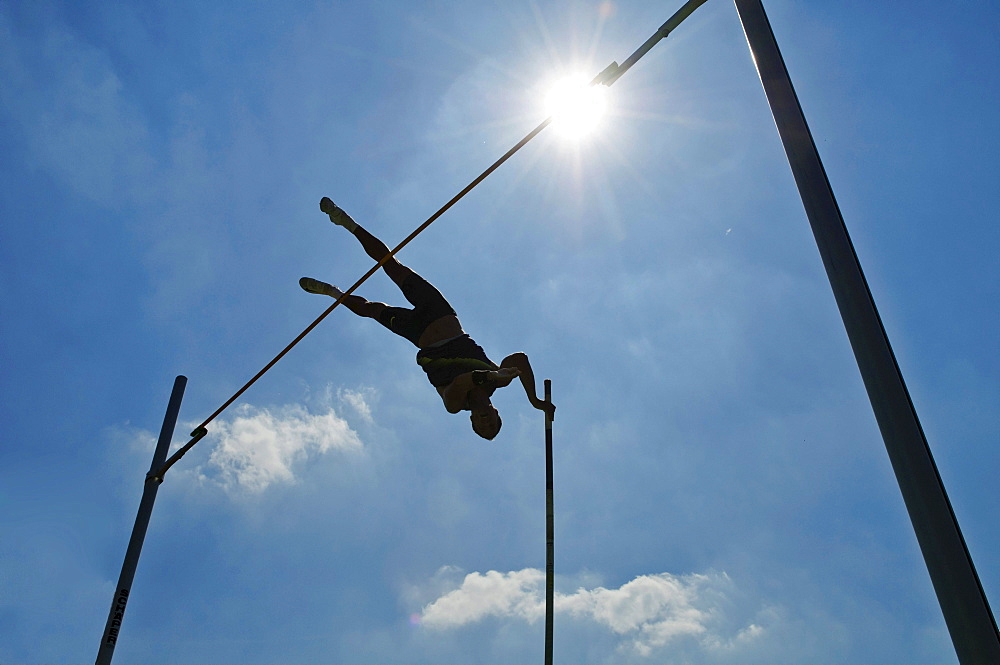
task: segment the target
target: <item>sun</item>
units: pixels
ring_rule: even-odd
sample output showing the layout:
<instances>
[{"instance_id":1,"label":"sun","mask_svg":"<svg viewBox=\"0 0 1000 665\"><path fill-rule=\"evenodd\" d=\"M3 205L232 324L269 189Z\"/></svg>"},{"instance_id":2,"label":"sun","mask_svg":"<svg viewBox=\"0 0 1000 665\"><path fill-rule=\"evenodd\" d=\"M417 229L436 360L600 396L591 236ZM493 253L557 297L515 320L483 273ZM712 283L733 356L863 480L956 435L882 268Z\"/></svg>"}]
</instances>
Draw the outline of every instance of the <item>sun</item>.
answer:
<instances>
[{"instance_id":1,"label":"sun","mask_svg":"<svg viewBox=\"0 0 1000 665\"><path fill-rule=\"evenodd\" d=\"M552 119L552 126L563 136L569 138L581 138L592 132L599 124L607 109L608 102L607 98L608 88L603 85L589 85L588 77L584 75L571 75L558 80L551 87L545 97L545 107L548 114Z\"/></svg>"}]
</instances>

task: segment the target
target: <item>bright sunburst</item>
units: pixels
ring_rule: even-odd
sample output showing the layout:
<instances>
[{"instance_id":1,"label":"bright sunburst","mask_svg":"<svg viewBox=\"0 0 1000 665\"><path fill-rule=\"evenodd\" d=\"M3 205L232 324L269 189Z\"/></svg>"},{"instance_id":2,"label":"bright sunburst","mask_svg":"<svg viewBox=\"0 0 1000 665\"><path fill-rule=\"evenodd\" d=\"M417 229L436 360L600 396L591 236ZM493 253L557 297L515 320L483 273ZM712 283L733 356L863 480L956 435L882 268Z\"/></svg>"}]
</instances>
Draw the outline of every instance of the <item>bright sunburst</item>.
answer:
<instances>
[{"instance_id":1,"label":"bright sunburst","mask_svg":"<svg viewBox=\"0 0 1000 665\"><path fill-rule=\"evenodd\" d=\"M573 75L558 80L551 88L545 98L546 111L553 119L553 127L562 135L568 138L579 138L585 136L598 126L607 109L607 88L602 85L589 86L589 79L584 75Z\"/></svg>"}]
</instances>

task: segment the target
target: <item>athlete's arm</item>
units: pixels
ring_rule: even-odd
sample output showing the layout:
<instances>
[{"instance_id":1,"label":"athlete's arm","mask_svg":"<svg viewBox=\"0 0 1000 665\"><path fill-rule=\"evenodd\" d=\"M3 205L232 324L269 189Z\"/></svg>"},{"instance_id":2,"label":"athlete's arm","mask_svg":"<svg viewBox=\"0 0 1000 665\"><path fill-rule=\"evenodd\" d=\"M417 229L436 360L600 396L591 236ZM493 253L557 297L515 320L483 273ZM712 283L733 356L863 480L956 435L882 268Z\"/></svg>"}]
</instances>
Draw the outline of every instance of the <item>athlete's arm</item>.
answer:
<instances>
[{"instance_id":1,"label":"athlete's arm","mask_svg":"<svg viewBox=\"0 0 1000 665\"><path fill-rule=\"evenodd\" d=\"M535 378L527 356L521 351L504 358L500 366L500 373L511 368L516 369L527 397L534 408L545 411L554 419L555 406L551 403L538 398L536 394Z\"/></svg>"},{"instance_id":2,"label":"athlete's arm","mask_svg":"<svg viewBox=\"0 0 1000 665\"><path fill-rule=\"evenodd\" d=\"M457 413L464 409L469 408L468 403L469 402L468 395L470 391L474 386L472 382L472 374L469 372L458 376L447 386L443 390L439 390L446 409L449 413Z\"/></svg>"},{"instance_id":3,"label":"athlete's arm","mask_svg":"<svg viewBox=\"0 0 1000 665\"><path fill-rule=\"evenodd\" d=\"M441 393L444 404L449 413L457 413L462 410L469 409L471 405L477 398L488 399L495 389L509 385L519 373L518 369L514 367L501 368L497 370L478 370L464 373L456 377Z\"/></svg>"},{"instance_id":4,"label":"athlete's arm","mask_svg":"<svg viewBox=\"0 0 1000 665\"><path fill-rule=\"evenodd\" d=\"M477 384L476 382L477 376L471 371L458 376L446 387L439 390L446 409L450 413L457 413L463 410L469 410L474 401L480 401L475 398L488 399L496 385L493 381Z\"/></svg>"}]
</instances>

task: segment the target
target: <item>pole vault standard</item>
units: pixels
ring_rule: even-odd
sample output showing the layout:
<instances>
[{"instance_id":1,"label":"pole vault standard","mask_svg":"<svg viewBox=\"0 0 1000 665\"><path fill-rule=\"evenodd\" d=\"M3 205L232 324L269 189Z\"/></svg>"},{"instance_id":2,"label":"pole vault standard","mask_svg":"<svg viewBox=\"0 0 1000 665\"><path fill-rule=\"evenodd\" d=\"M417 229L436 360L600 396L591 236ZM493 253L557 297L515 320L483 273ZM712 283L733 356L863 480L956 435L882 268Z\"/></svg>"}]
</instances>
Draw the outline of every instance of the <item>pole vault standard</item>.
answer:
<instances>
[{"instance_id":1,"label":"pole vault standard","mask_svg":"<svg viewBox=\"0 0 1000 665\"><path fill-rule=\"evenodd\" d=\"M821 255L907 509L961 665L997 665L1000 661L1000 633L904 382L825 171L760 0L735 0L744 31Z\"/></svg>"},{"instance_id":2,"label":"pole vault standard","mask_svg":"<svg viewBox=\"0 0 1000 665\"><path fill-rule=\"evenodd\" d=\"M553 482L552 425L552 415L550 411L546 411L545 418L546 491L546 591L545 644L544 661L545 665L552 665L554 602L554 517ZM546 403L551 404L551 380L544 379L544 398Z\"/></svg>"},{"instance_id":3,"label":"pole vault standard","mask_svg":"<svg viewBox=\"0 0 1000 665\"><path fill-rule=\"evenodd\" d=\"M144 540L149 523L157 491L162 479L153 475L163 464L173 435L187 379L183 376L178 376L175 380L153 457L150 471L146 478L144 489L113 600L111 606L96 661L96 665L107 665L111 663Z\"/></svg>"}]
</instances>

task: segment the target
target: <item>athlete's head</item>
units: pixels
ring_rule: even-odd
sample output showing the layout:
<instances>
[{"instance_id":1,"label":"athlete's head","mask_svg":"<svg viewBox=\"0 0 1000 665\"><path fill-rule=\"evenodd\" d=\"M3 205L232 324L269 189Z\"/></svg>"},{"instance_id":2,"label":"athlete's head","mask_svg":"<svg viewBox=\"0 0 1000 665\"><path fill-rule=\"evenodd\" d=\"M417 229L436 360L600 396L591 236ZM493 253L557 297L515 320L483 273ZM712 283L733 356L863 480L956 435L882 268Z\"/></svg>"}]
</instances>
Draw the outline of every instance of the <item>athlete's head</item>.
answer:
<instances>
[{"instance_id":1,"label":"athlete's head","mask_svg":"<svg viewBox=\"0 0 1000 665\"><path fill-rule=\"evenodd\" d=\"M497 410L491 403L487 403L485 406L473 409L470 417L473 430L480 436L488 440L494 439L499 432L502 426L502 420Z\"/></svg>"}]
</instances>

